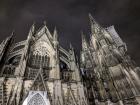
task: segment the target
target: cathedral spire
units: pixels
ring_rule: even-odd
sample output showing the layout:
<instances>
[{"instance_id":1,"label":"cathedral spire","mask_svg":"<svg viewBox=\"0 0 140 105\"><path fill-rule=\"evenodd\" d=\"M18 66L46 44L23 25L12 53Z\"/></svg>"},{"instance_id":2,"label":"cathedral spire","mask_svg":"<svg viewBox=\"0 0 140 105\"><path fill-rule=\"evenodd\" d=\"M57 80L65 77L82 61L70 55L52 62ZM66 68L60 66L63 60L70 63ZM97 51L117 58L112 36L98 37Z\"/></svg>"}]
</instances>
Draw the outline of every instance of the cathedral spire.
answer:
<instances>
[{"instance_id":1,"label":"cathedral spire","mask_svg":"<svg viewBox=\"0 0 140 105\"><path fill-rule=\"evenodd\" d=\"M4 40L2 41L2 43L0 43L0 63L3 57L4 57L4 54L8 48L9 49L9 48L13 44L14 38L13 36L14 36L14 32L12 32L12 34ZM9 47L8 46L9 46Z\"/></svg>"},{"instance_id":2,"label":"cathedral spire","mask_svg":"<svg viewBox=\"0 0 140 105\"><path fill-rule=\"evenodd\" d=\"M54 41L58 41L58 35L57 28L55 27L53 35L53 39Z\"/></svg>"},{"instance_id":3,"label":"cathedral spire","mask_svg":"<svg viewBox=\"0 0 140 105\"><path fill-rule=\"evenodd\" d=\"M29 32L26 42L23 52L21 56L20 62L18 67L16 68L15 73L16 76L23 76L25 72L26 63L28 58L28 51L30 43L31 40L35 30L35 25L33 24L30 29Z\"/></svg>"},{"instance_id":4,"label":"cathedral spire","mask_svg":"<svg viewBox=\"0 0 140 105\"><path fill-rule=\"evenodd\" d=\"M53 39L54 47L57 47L58 43L58 33L56 27L55 27L53 35Z\"/></svg>"},{"instance_id":5,"label":"cathedral spire","mask_svg":"<svg viewBox=\"0 0 140 105\"><path fill-rule=\"evenodd\" d=\"M10 36L13 37L15 34L15 30L13 30Z\"/></svg>"},{"instance_id":6,"label":"cathedral spire","mask_svg":"<svg viewBox=\"0 0 140 105\"><path fill-rule=\"evenodd\" d=\"M15 31L14 29L11 34L7 39L8 39L13 42L14 41Z\"/></svg>"},{"instance_id":7,"label":"cathedral spire","mask_svg":"<svg viewBox=\"0 0 140 105\"><path fill-rule=\"evenodd\" d=\"M74 57L75 56L74 51L74 49L71 43L70 44L70 51L69 51L72 56Z\"/></svg>"},{"instance_id":8,"label":"cathedral spire","mask_svg":"<svg viewBox=\"0 0 140 105\"><path fill-rule=\"evenodd\" d=\"M56 49L56 66L57 70L58 74L57 72L57 77L60 78L60 74L59 63L59 57L58 44L58 35L56 27L55 26L53 37L54 48ZM59 69L59 73L58 71Z\"/></svg>"},{"instance_id":9,"label":"cathedral spire","mask_svg":"<svg viewBox=\"0 0 140 105\"><path fill-rule=\"evenodd\" d=\"M73 49L73 47L71 43L70 44L70 49Z\"/></svg>"},{"instance_id":10,"label":"cathedral spire","mask_svg":"<svg viewBox=\"0 0 140 105\"><path fill-rule=\"evenodd\" d=\"M90 12L89 15L90 23L92 24L98 24L92 16Z\"/></svg>"},{"instance_id":11,"label":"cathedral spire","mask_svg":"<svg viewBox=\"0 0 140 105\"><path fill-rule=\"evenodd\" d=\"M12 42L16 40L14 40L15 34L15 30L13 30L9 38L12 39Z\"/></svg>"},{"instance_id":12,"label":"cathedral spire","mask_svg":"<svg viewBox=\"0 0 140 105\"><path fill-rule=\"evenodd\" d=\"M43 27L45 30L46 32L48 30L47 23L45 20L43 23Z\"/></svg>"},{"instance_id":13,"label":"cathedral spire","mask_svg":"<svg viewBox=\"0 0 140 105\"><path fill-rule=\"evenodd\" d=\"M87 41L83 32L81 32L82 42L82 50L84 51L88 49L88 45Z\"/></svg>"},{"instance_id":14,"label":"cathedral spire","mask_svg":"<svg viewBox=\"0 0 140 105\"><path fill-rule=\"evenodd\" d=\"M44 23L44 26L46 26L46 21L42 22Z\"/></svg>"},{"instance_id":15,"label":"cathedral spire","mask_svg":"<svg viewBox=\"0 0 140 105\"><path fill-rule=\"evenodd\" d=\"M73 80L80 81L80 77L78 65L77 65L75 52L73 47L71 43L70 44L70 51L69 49L70 57L70 69L74 72L72 76Z\"/></svg>"},{"instance_id":16,"label":"cathedral spire","mask_svg":"<svg viewBox=\"0 0 140 105\"><path fill-rule=\"evenodd\" d=\"M101 46L100 43L100 42L102 39L106 39L110 41L110 43L111 43L110 39L111 41L110 37L105 29L101 26L100 25L100 24L95 21L95 20L91 15L90 13L89 15L91 26L91 34L90 38L91 42L90 41L91 44L94 48L96 50ZM104 43L105 44L107 45L108 44L105 40Z\"/></svg>"},{"instance_id":17,"label":"cathedral spire","mask_svg":"<svg viewBox=\"0 0 140 105\"><path fill-rule=\"evenodd\" d=\"M102 28L96 21L92 16L90 13L89 16L91 27L91 36L92 36L97 39L98 38L101 36L101 32Z\"/></svg>"},{"instance_id":18,"label":"cathedral spire","mask_svg":"<svg viewBox=\"0 0 140 105\"><path fill-rule=\"evenodd\" d=\"M75 56L74 48L73 47L71 43L70 44L70 48L69 53L71 54L70 61L75 62L76 61Z\"/></svg>"},{"instance_id":19,"label":"cathedral spire","mask_svg":"<svg viewBox=\"0 0 140 105\"><path fill-rule=\"evenodd\" d=\"M32 36L34 34L35 30L35 23L33 23L29 31L28 38Z\"/></svg>"}]
</instances>

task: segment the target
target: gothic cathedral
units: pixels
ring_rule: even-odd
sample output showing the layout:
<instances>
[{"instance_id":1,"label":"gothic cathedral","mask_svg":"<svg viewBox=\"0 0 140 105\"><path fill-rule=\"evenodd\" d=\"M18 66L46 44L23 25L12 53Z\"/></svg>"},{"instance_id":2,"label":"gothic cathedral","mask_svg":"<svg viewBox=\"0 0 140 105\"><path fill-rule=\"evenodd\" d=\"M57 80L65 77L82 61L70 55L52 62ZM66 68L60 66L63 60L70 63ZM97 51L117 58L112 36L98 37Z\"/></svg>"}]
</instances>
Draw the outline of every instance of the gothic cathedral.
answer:
<instances>
[{"instance_id":1,"label":"gothic cathedral","mask_svg":"<svg viewBox=\"0 0 140 105\"><path fill-rule=\"evenodd\" d=\"M50 32L45 23L41 28L36 31L34 23L31 27L28 34L27 39L16 43L13 33L0 44L0 105L140 105L140 68L136 66L134 61L130 57L127 52L127 48L125 43L121 39L115 30L114 26L112 26L105 28L98 24L93 17L89 14L91 28L90 38L88 42L83 32L82 34L82 49L80 55L80 61L75 53L74 49L70 43L69 50L64 49L59 43L58 38L58 34L56 28L55 28L53 33Z\"/></svg>"}]
</instances>

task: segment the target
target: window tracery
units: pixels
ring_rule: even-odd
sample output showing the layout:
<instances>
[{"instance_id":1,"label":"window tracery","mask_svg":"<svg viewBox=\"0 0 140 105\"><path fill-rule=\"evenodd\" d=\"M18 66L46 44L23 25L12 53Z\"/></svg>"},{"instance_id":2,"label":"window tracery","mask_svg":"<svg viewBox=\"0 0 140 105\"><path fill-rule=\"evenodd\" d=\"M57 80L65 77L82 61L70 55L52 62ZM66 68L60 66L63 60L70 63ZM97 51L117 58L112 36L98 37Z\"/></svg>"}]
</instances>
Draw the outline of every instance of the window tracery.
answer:
<instances>
[{"instance_id":1,"label":"window tracery","mask_svg":"<svg viewBox=\"0 0 140 105\"><path fill-rule=\"evenodd\" d=\"M44 56L48 55L48 50L47 46L48 46L46 42L42 41L41 41L37 43L34 47L33 55L39 55Z\"/></svg>"},{"instance_id":2,"label":"window tracery","mask_svg":"<svg viewBox=\"0 0 140 105\"><path fill-rule=\"evenodd\" d=\"M27 104L28 105L46 105L45 102L45 101L42 96L38 93L36 94L31 98Z\"/></svg>"}]
</instances>

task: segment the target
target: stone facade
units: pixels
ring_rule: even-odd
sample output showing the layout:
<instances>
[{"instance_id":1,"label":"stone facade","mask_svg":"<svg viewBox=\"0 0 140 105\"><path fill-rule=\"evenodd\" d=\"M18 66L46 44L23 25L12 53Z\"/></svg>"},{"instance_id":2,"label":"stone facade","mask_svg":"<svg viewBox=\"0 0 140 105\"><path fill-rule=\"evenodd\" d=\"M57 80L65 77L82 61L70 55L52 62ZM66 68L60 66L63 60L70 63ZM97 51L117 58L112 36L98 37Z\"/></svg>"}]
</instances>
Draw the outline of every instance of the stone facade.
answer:
<instances>
[{"instance_id":1,"label":"stone facade","mask_svg":"<svg viewBox=\"0 0 140 105\"><path fill-rule=\"evenodd\" d=\"M59 45L58 38L57 30L55 28L53 33L50 33L49 29L47 27L45 23L38 31L35 31L35 25L32 25L27 38L26 40L16 43L15 42L14 37L14 33L9 37L1 43L0 48L0 84L0 104L3 105L22 105L24 101L24 105L27 103L25 101L27 97L32 97L30 101L26 100L28 101L27 105L47 105L44 96L40 93L42 92L46 92L46 97L51 105L88 105L87 102L86 96L84 92L84 87L81 80L80 73L80 69L75 56L76 56L73 48L71 45L69 51L67 51ZM29 93L34 92L33 94ZM35 92L40 92L38 93L34 94L36 93ZM33 97L31 96L34 95Z\"/></svg>"},{"instance_id":2,"label":"stone facade","mask_svg":"<svg viewBox=\"0 0 140 105\"><path fill-rule=\"evenodd\" d=\"M95 105L140 105L139 97L140 95L140 82L139 73L140 69L136 66L134 62L130 57L127 52L127 48L126 45L121 39L115 30L113 26L107 28L103 28L101 25L96 22L94 18L90 15L89 15L91 26L91 33L89 43L86 39L83 33L82 34L82 41L81 62L81 69L83 73L83 83L86 88L88 96L89 105L93 105L93 100L95 100Z\"/></svg>"},{"instance_id":3,"label":"stone facade","mask_svg":"<svg viewBox=\"0 0 140 105\"><path fill-rule=\"evenodd\" d=\"M90 40L91 41L87 42L85 37L82 32L82 50L81 52L80 65L74 51L74 49L71 44L68 51L61 47L58 40L58 36L56 28L55 28L53 33L50 32L45 23L41 28L36 31L34 23L30 28L29 33L26 40L15 43L14 33L3 41L0 45L0 105L140 105L140 82L138 74L140 70L138 66L137 68L127 53L127 48L125 44L121 39L115 30L113 26L106 28L101 27L90 15L91 31L91 35Z\"/></svg>"}]
</instances>

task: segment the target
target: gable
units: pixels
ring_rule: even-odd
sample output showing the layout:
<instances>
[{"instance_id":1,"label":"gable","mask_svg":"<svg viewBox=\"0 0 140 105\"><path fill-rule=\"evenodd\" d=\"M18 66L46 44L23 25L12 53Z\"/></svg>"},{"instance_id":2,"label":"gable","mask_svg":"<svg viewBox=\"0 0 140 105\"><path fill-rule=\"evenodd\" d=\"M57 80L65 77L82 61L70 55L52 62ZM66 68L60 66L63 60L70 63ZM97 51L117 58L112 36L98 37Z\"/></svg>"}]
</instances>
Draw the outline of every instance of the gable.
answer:
<instances>
[{"instance_id":1,"label":"gable","mask_svg":"<svg viewBox=\"0 0 140 105\"><path fill-rule=\"evenodd\" d=\"M45 33L50 40L53 40L52 34L50 32L47 27L48 26L44 26L36 32L35 36L37 39L43 35Z\"/></svg>"},{"instance_id":2,"label":"gable","mask_svg":"<svg viewBox=\"0 0 140 105\"><path fill-rule=\"evenodd\" d=\"M44 56L48 54L49 55L54 53L55 51L53 46L53 42L50 40L46 34L47 33L43 33L38 39L36 39L34 43L32 48L34 49L32 49L33 53L37 54L38 52L38 55L43 55Z\"/></svg>"}]
</instances>

